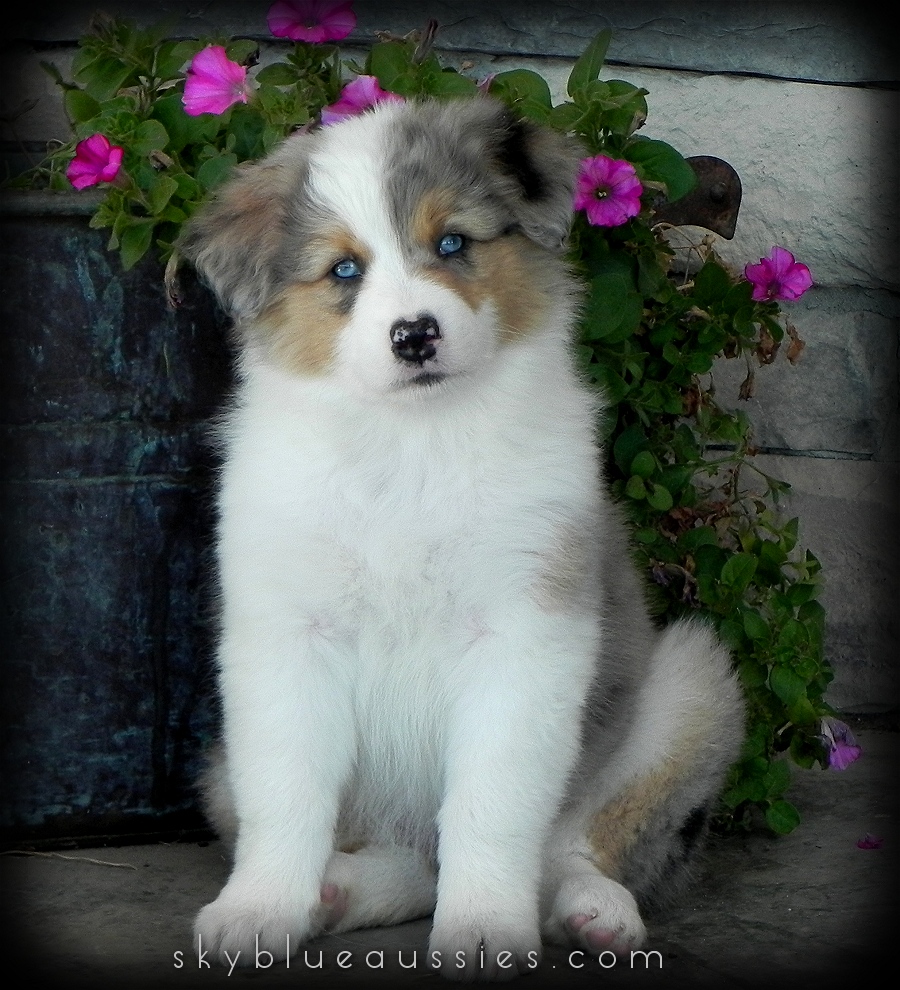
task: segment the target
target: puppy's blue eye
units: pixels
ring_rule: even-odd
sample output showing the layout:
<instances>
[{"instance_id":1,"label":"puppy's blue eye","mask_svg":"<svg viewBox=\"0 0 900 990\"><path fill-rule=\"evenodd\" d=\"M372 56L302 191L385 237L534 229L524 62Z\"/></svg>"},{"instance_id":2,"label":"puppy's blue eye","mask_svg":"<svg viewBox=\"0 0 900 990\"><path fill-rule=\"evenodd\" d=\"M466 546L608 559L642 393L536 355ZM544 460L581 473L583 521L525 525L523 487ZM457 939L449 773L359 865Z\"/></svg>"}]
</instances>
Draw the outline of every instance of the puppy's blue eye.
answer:
<instances>
[{"instance_id":1,"label":"puppy's blue eye","mask_svg":"<svg viewBox=\"0 0 900 990\"><path fill-rule=\"evenodd\" d=\"M465 240L463 236L455 233L451 233L443 236L438 243L437 248L438 254L444 257L455 254L461 251L465 245Z\"/></svg>"},{"instance_id":2,"label":"puppy's blue eye","mask_svg":"<svg viewBox=\"0 0 900 990\"><path fill-rule=\"evenodd\" d=\"M357 262L351 259L343 259L332 266L331 273L340 279L350 279L355 277L361 275L361 269Z\"/></svg>"}]
</instances>

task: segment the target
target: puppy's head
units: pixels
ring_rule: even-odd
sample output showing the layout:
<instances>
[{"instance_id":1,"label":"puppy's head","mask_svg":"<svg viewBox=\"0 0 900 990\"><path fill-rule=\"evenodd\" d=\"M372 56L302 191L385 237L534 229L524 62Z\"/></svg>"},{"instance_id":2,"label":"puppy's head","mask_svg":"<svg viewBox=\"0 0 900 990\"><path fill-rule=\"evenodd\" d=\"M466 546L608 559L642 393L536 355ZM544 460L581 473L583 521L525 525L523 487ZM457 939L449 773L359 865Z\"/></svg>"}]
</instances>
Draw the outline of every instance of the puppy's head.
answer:
<instances>
[{"instance_id":1,"label":"puppy's head","mask_svg":"<svg viewBox=\"0 0 900 990\"><path fill-rule=\"evenodd\" d=\"M581 150L557 134L514 119L504 106L485 98L441 103L384 104L360 116L289 139L265 161L243 167L189 223L180 245L234 317L250 345L267 359L301 376L329 376L362 393L406 395L476 375L508 347L535 334L566 331L571 293L561 254L570 224L572 191Z\"/></svg>"}]
</instances>

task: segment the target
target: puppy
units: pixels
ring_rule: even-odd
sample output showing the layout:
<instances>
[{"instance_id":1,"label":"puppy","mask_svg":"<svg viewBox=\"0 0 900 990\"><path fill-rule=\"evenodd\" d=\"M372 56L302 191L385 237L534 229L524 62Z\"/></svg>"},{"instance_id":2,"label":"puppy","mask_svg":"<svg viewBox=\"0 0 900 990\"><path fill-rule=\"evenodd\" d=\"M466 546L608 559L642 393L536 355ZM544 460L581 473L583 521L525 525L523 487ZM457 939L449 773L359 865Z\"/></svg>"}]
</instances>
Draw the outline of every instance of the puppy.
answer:
<instances>
[{"instance_id":1,"label":"puppy","mask_svg":"<svg viewBox=\"0 0 900 990\"><path fill-rule=\"evenodd\" d=\"M211 955L251 958L258 947L282 958L319 933L392 924L434 913L427 965L454 979L503 979L537 967L542 938L590 951L625 953L646 939L639 906L677 889L704 832L711 804L742 739L742 705L728 654L704 625L682 621L659 633L648 616L621 524L603 492L596 439L597 399L576 373L571 345L580 292L563 258L579 151L560 136L520 121L488 97L462 101L389 103L341 123L290 138L264 162L243 167L190 224L181 247L234 318L240 342L239 390L221 432L225 455L217 503L221 630L218 664L223 717L223 753L207 777L207 803L220 833L233 836L234 868L219 897L199 913L195 932Z\"/></svg>"}]
</instances>

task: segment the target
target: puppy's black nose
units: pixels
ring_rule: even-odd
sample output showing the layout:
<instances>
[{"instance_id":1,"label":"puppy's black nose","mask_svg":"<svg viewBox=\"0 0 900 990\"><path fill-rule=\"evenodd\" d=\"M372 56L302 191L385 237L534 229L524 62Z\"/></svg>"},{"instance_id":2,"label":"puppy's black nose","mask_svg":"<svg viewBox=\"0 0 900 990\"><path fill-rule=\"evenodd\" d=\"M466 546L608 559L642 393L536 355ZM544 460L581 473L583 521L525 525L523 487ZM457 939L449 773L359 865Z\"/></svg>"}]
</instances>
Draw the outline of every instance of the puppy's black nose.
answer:
<instances>
[{"instance_id":1,"label":"puppy's black nose","mask_svg":"<svg viewBox=\"0 0 900 990\"><path fill-rule=\"evenodd\" d=\"M427 360L433 358L436 353L435 341L442 339L437 321L432 316L423 316L413 321L399 320L392 325L390 332L392 350L397 357L405 361L421 365Z\"/></svg>"}]
</instances>

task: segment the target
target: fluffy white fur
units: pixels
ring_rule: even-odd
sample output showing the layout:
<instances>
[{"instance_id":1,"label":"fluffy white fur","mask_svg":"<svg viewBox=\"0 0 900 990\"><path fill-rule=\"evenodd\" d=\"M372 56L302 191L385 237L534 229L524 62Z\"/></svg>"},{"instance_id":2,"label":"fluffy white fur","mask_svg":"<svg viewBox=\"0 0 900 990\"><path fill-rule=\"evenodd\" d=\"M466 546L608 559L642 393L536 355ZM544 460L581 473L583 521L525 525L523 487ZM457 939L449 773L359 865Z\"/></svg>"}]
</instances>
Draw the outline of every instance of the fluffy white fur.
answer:
<instances>
[{"instance_id":1,"label":"fluffy white fur","mask_svg":"<svg viewBox=\"0 0 900 990\"><path fill-rule=\"evenodd\" d=\"M209 799L222 829L234 824L234 870L218 898L200 912L195 931L211 954L252 956L257 945L280 957L322 932L397 922L435 912L428 964L452 978L502 979L535 968L543 936L589 949L626 951L646 936L634 890L601 870L591 835L605 807L619 799L632 811L621 845L662 863L665 844L694 806L708 802L739 742L741 710L726 654L703 627L679 626L660 637L650 627L613 512L604 504L595 439L596 400L572 368L571 339L576 292L563 264L521 217L532 207L497 163L513 132L529 165L567 191L578 155L511 121L488 100L468 107L392 106L287 142L274 158L236 180L196 223L184 249L234 312L242 339L240 392L225 424L218 546L221 610L220 680L225 758L209 775ZM484 170L482 197L509 198L507 227L489 235L540 253L549 275L538 291L547 304L532 327L501 326L503 270L484 276L474 235L470 264L424 257L390 197L390 178L419 138L397 135L418 116L427 123L420 183L441 131L482 146L465 168ZM350 304L343 306L325 370L283 365L258 327L290 278L262 289L269 267L286 264L284 245L254 247L234 200L258 178L283 230L309 205L365 244L366 262ZM418 364L392 354L389 327L424 313L434 316L441 333L435 356ZM628 798L646 777L670 765L663 802ZM636 621L609 613L621 598L640 618ZM622 709L605 710L607 686L615 684ZM551 241L550 220L529 221ZM442 165L435 185L450 182ZM437 377L416 383L424 368Z\"/></svg>"}]
</instances>

